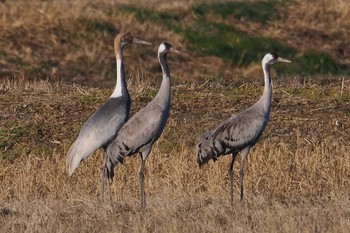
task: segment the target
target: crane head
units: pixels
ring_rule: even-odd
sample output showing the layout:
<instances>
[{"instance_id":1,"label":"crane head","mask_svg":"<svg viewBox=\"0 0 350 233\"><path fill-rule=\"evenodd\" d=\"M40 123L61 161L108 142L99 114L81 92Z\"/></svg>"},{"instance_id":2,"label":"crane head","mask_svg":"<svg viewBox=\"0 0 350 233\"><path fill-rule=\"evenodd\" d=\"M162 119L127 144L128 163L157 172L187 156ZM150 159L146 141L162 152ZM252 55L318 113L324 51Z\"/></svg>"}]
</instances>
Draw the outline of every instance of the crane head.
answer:
<instances>
[{"instance_id":1,"label":"crane head","mask_svg":"<svg viewBox=\"0 0 350 233\"><path fill-rule=\"evenodd\" d=\"M120 33L115 37L114 44L115 48L119 47L119 44L122 47L127 44L133 44L131 43L138 44L150 45L152 44L148 42L140 39L136 38L133 37L130 32L126 32L128 33Z\"/></svg>"},{"instance_id":2,"label":"crane head","mask_svg":"<svg viewBox=\"0 0 350 233\"><path fill-rule=\"evenodd\" d=\"M263 64L267 64L271 65L279 62L290 63L291 63L291 61L281 57L278 54L274 53L267 53L264 57L262 61Z\"/></svg>"},{"instance_id":3,"label":"crane head","mask_svg":"<svg viewBox=\"0 0 350 233\"><path fill-rule=\"evenodd\" d=\"M180 53L177 49L173 48L168 42L162 42L159 46L158 50L158 54L166 54L170 52L179 53Z\"/></svg>"}]
</instances>

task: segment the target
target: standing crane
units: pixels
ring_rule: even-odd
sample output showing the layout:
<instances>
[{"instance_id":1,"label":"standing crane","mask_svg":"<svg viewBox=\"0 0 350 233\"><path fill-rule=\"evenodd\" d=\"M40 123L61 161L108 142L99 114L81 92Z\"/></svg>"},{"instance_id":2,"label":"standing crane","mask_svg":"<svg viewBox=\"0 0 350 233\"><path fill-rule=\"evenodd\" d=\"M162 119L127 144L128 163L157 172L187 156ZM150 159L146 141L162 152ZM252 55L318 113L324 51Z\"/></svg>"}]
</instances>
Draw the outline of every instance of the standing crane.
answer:
<instances>
[{"instance_id":1,"label":"standing crane","mask_svg":"<svg viewBox=\"0 0 350 233\"><path fill-rule=\"evenodd\" d=\"M139 174L140 178L141 198L141 207L144 208L146 204L145 202L144 185L144 171L145 161L150 153L153 145L160 136L166 124L169 114L170 107L171 89L170 71L166 59L169 52L179 52L168 43L164 42L160 44L158 51L158 58L162 71L163 79L159 91L152 101L148 103L145 107L138 112L122 126L117 136L110 144L107 149L107 160L105 164L107 172L107 176L109 180L113 180L114 174L114 168L117 163L123 163L124 158L139 153L142 161Z\"/></svg>"},{"instance_id":2,"label":"standing crane","mask_svg":"<svg viewBox=\"0 0 350 233\"><path fill-rule=\"evenodd\" d=\"M243 198L243 189L244 163L248 155L250 150L257 142L261 136L267 124L269 119L272 96L272 85L270 77L270 66L278 62L284 62L288 63L292 62L277 55L278 54L271 53L267 53L262 60L262 65L264 76L264 82L265 84L263 94L257 102L247 109L233 116L225 121L215 129L202 135L197 146L197 161L200 167L211 159L215 162L219 156L223 155L232 154L232 158L228 172L230 180L230 184L231 206L233 203L233 166L238 153L242 155L242 160L239 173L240 191L240 202Z\"/></svg>"},{"instance_id":3,"label":"standing crane","mask_svg":"<svg viewBox=\"0 0 350 233\"><path fill-rule=\"evenodd\" d=\"M133 37L130 33L120 33L115 37L114 44L114 49L116 58L117 76L115 89L109 99L89 117L82 127L79 135L68 151L66 159L66 165L69 175L71 176L81 161L87 159L96 149L103 148L106 152L107 145L113 140L123 124L127 121L129 114L131 102L126 83L123 61L123 49L125 45L134 43L135 44L141 44L150 45L150 43ZM104 182L104 165L101 172L101 200L103 200Z\"/></svg>"}]
</instances>

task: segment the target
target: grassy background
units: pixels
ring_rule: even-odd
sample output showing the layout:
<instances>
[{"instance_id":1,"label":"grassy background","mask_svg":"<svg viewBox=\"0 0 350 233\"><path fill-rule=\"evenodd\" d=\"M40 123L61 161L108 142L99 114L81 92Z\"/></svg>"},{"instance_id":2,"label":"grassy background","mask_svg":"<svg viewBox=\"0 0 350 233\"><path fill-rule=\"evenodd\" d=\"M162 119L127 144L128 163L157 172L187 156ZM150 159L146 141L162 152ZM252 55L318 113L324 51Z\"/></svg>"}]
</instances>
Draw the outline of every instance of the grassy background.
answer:
<instances>
[{"instance_id":1,"label":"grassy background","mask_svg":"<svg viewBox=\"0 0 350 233\"><path fill-rule=\"evenodd\" d=\"M337 0L330 6L324 1L280 1L274 0L241 2L237 1L178 1L174 3L165 3L154 0L145 3L101 0L97 4L90 1L66 2L19 1L21 2L4 1L0 6L2 17L0 21L1 36L0 45L0 72L1 76L49 79L91 85L108 86L112 85L115 74L113 47L113 38L119 31L132 31L133 35L152 42L154 46L129 46L125 52L128 76L144 76L150 79L159 70L156 58L157 45L163 40L167 40L184 53L176 59L174 67L181 67L175 75L181 80L203 79L220 77L227 79L237 76L245 80L253 80L260 77L260 60L267 51L274 51L294 62L288 67L277 67L276 71L280 77L293 76L321 76L327 78L340 75L348 75L350 65L349 56L350 46L345 42L349 36L349 4L344 0Z\"/></svg>"},{"instance_id":2,"label":"grassy background","mask_svg":"<svg viewBox=\"0 0 350 233\"><path fill-rule=\"evenodd\" d=\"M154 0L141 3L137 1L98 1L47 2L46 1L4 1L0 3L0 110L0 232L186 232L190 230L194 232L350 232L350 195L349 191L350 169L349 155L350 99L348 72L349 68L349 45L345 43L349 37L350 4L344 0L334 0L330 6L326 1L253 1L246 2L212 1L178 1L170 3ZM150 101L159 89L160 72L156 57L157 45L165 39L183 52L179 55L171 53L169 60L173 81L171 115L163 135L155 145L147 162L145 178L147 209L141 210L139 198L139 175L140 161L138 157L127 159L124 165L116 167L116 178L112 184L113 208L106 203L98 205L100 174L103 154L101 149L80 165L73 177L68 177L64 168L65 155L87 117L107 99L114 84L115 68L112 41L118 31L131 31L134 36L152 42L152 46L128 46L124 52L128 85L133 102L132 114ZM196 163L195 146L199 135L233 114L246 108L258 99L262 92L260 58L269 50L275 50L283 57L293 60L292 64L275 65L272 69L274 85L273 105L269 124L261 140L250 153L245 168L245 199L239 204L238 179L239 160L235 166L234 207L230 206L227 170L230 158L225 157L200 169Z\"/></svg>"}]
</instances>

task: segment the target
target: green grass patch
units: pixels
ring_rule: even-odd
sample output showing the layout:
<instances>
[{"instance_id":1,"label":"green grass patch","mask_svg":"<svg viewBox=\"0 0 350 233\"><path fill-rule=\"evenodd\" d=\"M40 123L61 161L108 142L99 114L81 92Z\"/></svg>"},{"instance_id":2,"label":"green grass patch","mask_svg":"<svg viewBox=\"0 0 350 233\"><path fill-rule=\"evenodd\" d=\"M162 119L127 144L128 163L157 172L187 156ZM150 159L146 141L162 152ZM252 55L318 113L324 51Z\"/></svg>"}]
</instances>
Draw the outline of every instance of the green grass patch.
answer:
<instances>
[{"instance_id":1,"label":"green grass patch","mask_svg":"<svg viewBox=\"0 0 350 233\"><path fill-rule=\"evenodd\" d=\"M287 88L286 91L291 94L303 97L304 98L318 102L316 101L324 102L333 98L337 96L337 94L334 89L330 88L315 88L311 86L306 86L308 87L299 87Z\"/></svg>"},{"instance_id":2,"label":"green grass patch","mask_svg":"<svg viewBox=\"0 0 350 233\"><path fill-rule=\"evenodd\" d=\"M345 115L349 117L350 117L350 109L346 109L348 110L345 110Z\"/></svg>"},{"instance_id":3,"label":"green grass patch","mask_svg":"<svg viewBox=\"0 0 350 233\"><path fill-rule=\"evenodd\" d=\"M157 93L158 93L158 89L150 89L146 91L145 92L144 94L139 96L137 101L141 102L142 103L147 103L153 100Z\"/></svg>"},{"instance_id":4,"label":"green grass patch","mask_svg":"<svg viewBox=\"0 0 350 233\"><path fill-rule=\"evenodd\" d=\"M85 105L97 104L101 104L101 102L106 101L106 97L105 96L103 100L99 93L96 91L94 91L87 94L76 97L81 100L80 101L80 102Z\"/></svg>"},{"instance_id":5,"label":"green grass patch","mask_svg":"<svg viewBox=\"0 0 350 233\"><path fill-rule=\"evenodd\" d=\"M194 91L190 92L184 91L177 91L179 92L174 92L174 94L178 100L185 101L199 101L201 96L202 96L202 93L200 92Z\"/></svg>"},{"instance_id":6,"label":"green grass patch","mask_svg":"<svg viewBox=\"0 0 350 233\"><path fill-rule=\"evenodd\" d=\"M23 61L20 57L11 57L9 58L8 59L9 63L11 63L18 66L23 66L25 65Z\"/></svg>"},{"instance_id":7,"label":"green grass patch","mask_svg":"<svg viewBox=\"0 0 350 233\"><path fill-rule=\"evenodd\" d=\"M177 151L181 148L181 144L175 140L171 140L171 141L164 140L163 142L159 144L160 150L165 154L169 154L175 151Z\"/></svg>"},{"instance_id":8,"label":"green grass patch","mask_svg":"<svg viewBox=\"0 0 350 233\"><path fill-rule=\"evenodd\" d=\"M24 130L23 126L15 125L15 126L7 128L5 127L0 128L0 138L3 139L10 139L17 140L24 136L25 134L25 128Z\"/></svg>"},{"instance_id":9,"label":"green grass patch","mask_svg":"<svg viewBox=\"0 0 350 233\"><path fill-rule=\"evenodd\" d=\"M231 26L219 23L213 23L204 21L195 21L192 26L185 29L182 34L186 40L190 43L193 49L204 54L218 56L239 66L246 66L252 63L259 61L258 58L262 58L266 52L272 51L270 52L278 51L279 53L288 55L295 54L294 50L284 46L278 42L270 38L254 37L248 36L242 32L235 29Z\"/></svg>"},{"instance_id":10,"label":"green grass patch","mask_svg":"<svg viewBox=\"0 0 350 233\"><path fill-rule=\"evenodd\" d=\"M86 28L87 30L88 31L94 33L105 32L113 36L117 33L117 31L113 24L106 22L93 19L83 18L79 18L78 20L78 24Z\"/></svg>"},{"instance_id":11,"label":"green grass patch","mask_svg":"<svg viewBox=\"0 0 350 233\"><path fill-rule=\"evenodd\" d=\"M23 126L18 125L14 125L10 127L1 127L0 130L0 150L2 153L2 158L6 158L13 159L17 158L21 153L20 152L17 148L14 148L15 145L21 143L23 138L27 135L26 130Z\"/></svg>"},{"instance_id":12,"label":"green grass patch","mask_svg":"<svg viewBox=\"0 0 350 233\"><path fill-rule=\"evenodd\" d=\"M278 12L276 8L278 6L278 2L274 1L264 1L262 2L235 2L213 3L205 3L196 5L192 7L193 12L199 16L203 16L207 15L211 13L223 19L225 19L229 17L233 17L237 19L242 19L264 23L273 18L278 16Z\"/></svg>"},{"instance_id":13,"label":"green grass patch","mask_svg":"<svg viewBox=\"0 0 350 233\"><path fill-rule=\"evenodd\" d=\"M185 28L182 32L183 37L188 41L193 49L203 54L217 56L226 60L237 66L244 67L254 63L259 63L263 57L267 52L274 52L285 58L292 60L293 64L274 66L279 75L292 75L296 74L301 75L328 74L338 74L340 71L339 67L328 54L311 51L308 51L299 56L294 48L287 47L275 40L268 38L250 36L230 26L220 23L214 23L203 20L199 20L192 23L193 26ZM345 70L344 73L345 74L350 72Z\"/></svg>"},{"instance_id":14,"label":"green grass patch","mask_svg":"<svg viewBox=\"0 0 350 233\"><path fill-rule=\"evenodd\" d=\"M13 161L19 156L25 154L34 153L32 151L41 152L37 154L50 154L53 149L50 143L50 138L52 135L52 130L50 125L40 125L32 123L21 123L10 121L12 122L7 122L4 126L0 128L0 145L1 157L8 160Z\"/></svg>"},{"instance_id":15,"label":"green grass patch","mask_svg":"<svg viewBox=\"0 0 350 233\"><path fill-rule=\"evenodd\" d=\"M298 59L303 66L303 70L308 70L308 73L329 73L334 74L338 72L339 71L337 65L329 55L324 53L309 52L304 54L300 57Z\"/></svg>"},{"instance_id":16,"label":"green grass patch","mask_svg":"<svg viewBox=\"0 0 350 233\"><path fill-rule=\"evenodd\" d=\"M225 19L232 16L238 19L242 19L264 23L278 16L278 10L275 8L280 4L285 4L285 2L279 1L262 1L260 2L238 2L216 3L207 3L195 5L185 14L196 14L198 19L193 21L189 24L184 24L178 19L181 17L174 14L162 12L157 12L147 9L142 9L132 6L126 6L110 11L114 14L133 14L139 22L143 22L150 21L181 35L189 44L192 50L196 51L205 55L217 56L226 60L239 67L245 67L255 63L260 63L264 55L268 52L274 52L285 58L292 60L293 64L273 66L279 75L297 75L332 74L338 74L340 71L339 67L328 54L309 51L307 51L300 56L295 49L288 47L273 39L259 36L251 36L225 23L218 23L208 17L210 14ZM345 70L345 74L350 72Z\"/></svg>"},{"instance_id":17,"label":"green grass patch","mask_svg":"<svg viewBox=\"0 0 350 233\"><path fill-rule=\"evenodd\" d=\"M160 24L166 28L173 31L178 32L179 28L180 18L177 16L172 14L160 12L156 12L148 9L143 9L132 6L123 6L125 7L120 7L117 9L112 10L109 14L118 14L122 13L133 14L138 21L142 23L149 21Z\"/></svg>"},{"instance_id":18,"label":"green grass patch","mask_svg":"<svg viewBox=\"0 0 350 233\"><path fill-rule=\"evenodd\" d=\"M6 52L0 50L0 58L5 58L7 54L6 53Z\"/></svg>"},{"instance_id":19,"label":"green grass patch","mask_svg":"<svg viewBox=\"0 0 350 233\"><path fill-rule=\"evenodd\" d=\"M282 65L274 66L277 72L282 74L289 75L297 74L301 76L313 75L318 74L339 74L341 71L338 66L334 61L328 54L310 51L305 53L301 55L296 54L295 52L286 56L282 53L278 53L282 56L293 61L291 64L280 66ZM344 70L343 73L350 72L345 70Z\"/></svg>"}]
</instances>

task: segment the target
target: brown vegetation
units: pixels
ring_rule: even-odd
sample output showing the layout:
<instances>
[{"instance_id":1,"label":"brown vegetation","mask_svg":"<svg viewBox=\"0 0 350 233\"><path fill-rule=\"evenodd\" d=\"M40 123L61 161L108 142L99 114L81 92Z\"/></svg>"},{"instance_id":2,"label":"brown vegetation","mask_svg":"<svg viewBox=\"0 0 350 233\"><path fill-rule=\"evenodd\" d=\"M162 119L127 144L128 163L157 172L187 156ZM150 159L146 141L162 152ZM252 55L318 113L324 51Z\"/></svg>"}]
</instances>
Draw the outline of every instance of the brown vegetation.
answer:
<instances>
[{"instance_id":1,"label":"brown vegetation","mask_svg":"<svg viewBox=\"0 0 350 233\"><path fill-rule=\"evenodd\" d=\"M82 83L92 85L107 86L112 84L114 75L113 70L114 65L113 44L113 37L120 31L131 31L136 36L154 43L152 47L136 46L129 46L125 54L128 67L127 71L130 76L142 76L152 81L155 72L159 69L155 58L157 46L162 40L167 40L184 53L177 58L172 59L176 67L181 67L175 76L182 80L201 79L212 77L230 78L242 75L251 79L260 76L259 69L254 65L243 69L214 56L207 56L198 52L191 51L188 45L181 36L151 22L147 21L140 23L131 14L111 14L111 10L129 4L175 14L184 22L188 24L195 20L195 16L185 12L191 5L209 1L186 1L166 2L154 0L141 3L137 1L115 1L103 0L97 3L89 1L5 1L0 4L0 11L2 15L0 22L0 71L2 75L18 77L22 76L28 79L48 79L56 81L64 80L69 83ZM251 35L262 36L273 38L286 45L296 49L301 53L305 50L309 49L330 54L337 63L346 66L350 66L349 55L350 49L347 40L350 36L348 27L350 3L345 0L338 0L329 5L328 1L297 1L296 3L283 5L279 10L283 16L265 24L255 23L245 20L227 19L227 23Z\"/></svg>"},{"instance_id":2,"label":"brown vegetation","mask_svg":"<svg viewBox=\"0 0 350 233\"><path fill-rule=\"evenodd\" d=\"M0 120L2 145L1 170L0 223L2 232L39 232L43 231L66 232L129 232L133 231L154 232L202 232L232 231L237 232L296 232L348 232L350 228L348 220L350 215L349 186L350 175L349 148L350 109L348 103L350 94L346 89L341 96L340 83L332 86L318 86L307 80L303 86L297 83L276 83L271 120L262 139L252 151L246 164L245 199L240 204L236 183L235 188L235 205L230 207L227 171L229 158L225 157L200 169L195 161L195 145L198 135L223 119L253 103L262 92L260 85L244 85L240 87L223 86L218 83L201 86L195 83L187 86L175 85L173 91L171 116L163 136L155 146L146 164L146 190L147 206L145 211L140 208L138 171L140 166L139 157L126 159L125 165L117 166L115 179L112 186L114 208L98 204L100 178L99 174L103 156L102 151L98 151L79 167L73 177L68 177L64 168L65 154L84 121L106 98L110 91L42 82L2 82L0 96L2 112ZM154 95L154 88L146 84L129 82L133 103L133 112L146 104ZM235 176L237 182L238 167L236 163Z\"/></svg>"}]
</instances>

